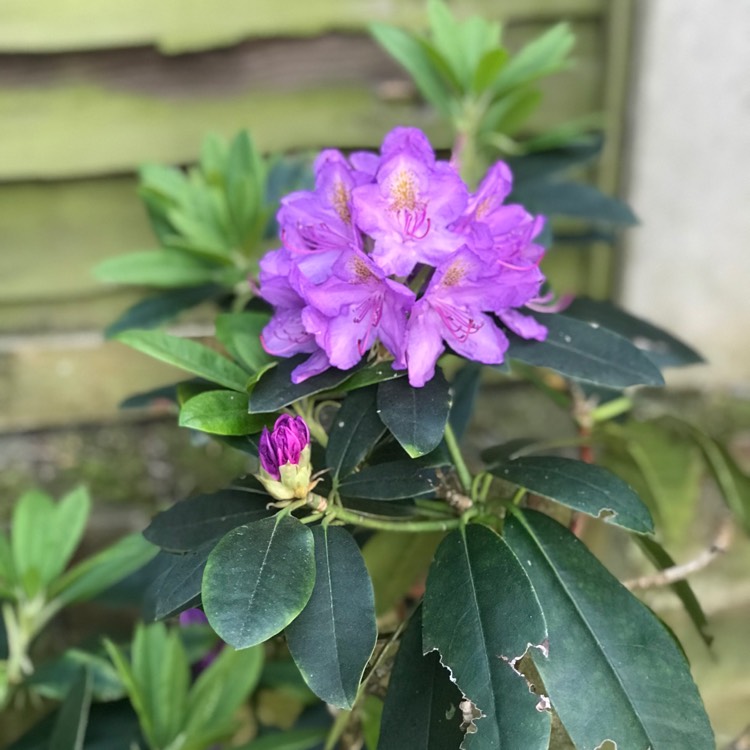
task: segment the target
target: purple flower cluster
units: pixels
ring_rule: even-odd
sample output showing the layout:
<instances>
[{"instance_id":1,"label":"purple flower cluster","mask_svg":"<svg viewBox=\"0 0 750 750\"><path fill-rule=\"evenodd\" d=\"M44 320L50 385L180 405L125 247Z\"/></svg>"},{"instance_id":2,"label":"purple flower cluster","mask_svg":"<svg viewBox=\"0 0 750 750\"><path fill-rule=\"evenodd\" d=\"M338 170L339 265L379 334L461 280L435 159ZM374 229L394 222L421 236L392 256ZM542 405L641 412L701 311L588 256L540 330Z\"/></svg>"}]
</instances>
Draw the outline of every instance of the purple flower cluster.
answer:
<instances>
[{"instance_id":1,"label":"purple flower cluster","mask_svg":"<svg viewBox=\"0 0 750 750\"><path fill-rule=\"evenodd\" d=\"M522 206L502 204L511 191L512 175L506 164L499 162L490 169L475 193L471 195L452 163L438 161L425 135L414 128L396 128L386 136L379 155L357 151L347 158L335 150L322 151L315 163L316 190L295 192L283 199L278 215L283 247L268 253L260 263L260 295L276 309L261 338L267 353L283 357L304 353L311 355L291 373L295 384L333 367L345 370L354 366L377 344L392 356L394 369L407 369L410 385L420 387L433 377L437 360L447 347L466 358L489 364L501 364L509 343L498 322L524 338L543 340L547 329L515 309L535 300L545 277L538 268L545 250L533 241L543 228L543 218L530 215Z\"/></svg>"}]
</instances>

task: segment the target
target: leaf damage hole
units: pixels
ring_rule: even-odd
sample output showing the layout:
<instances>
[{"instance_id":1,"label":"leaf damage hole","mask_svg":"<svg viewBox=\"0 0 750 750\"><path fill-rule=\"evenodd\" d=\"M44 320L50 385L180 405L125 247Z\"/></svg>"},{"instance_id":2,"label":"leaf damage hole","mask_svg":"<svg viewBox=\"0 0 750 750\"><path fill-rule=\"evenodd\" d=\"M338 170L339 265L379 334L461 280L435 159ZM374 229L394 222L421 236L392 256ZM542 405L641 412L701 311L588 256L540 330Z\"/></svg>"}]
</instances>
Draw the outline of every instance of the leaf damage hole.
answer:
<instances>
[{"instance_id":1,"label":"leaf damage hole","mask_svg":"<svg viewBox=\"0 0 750 750\"><path fill-rule=\"evenodd\" d=\"M499 656L499 658L510 666L512 670L526 682L529 692L539 697L535 709L540 712L548 711L552 708L549 697L545 694L541 679L530 654L531 649L538 649L546 659L549 655L549 640L545 639L540 644L527 643L526 649L521 655L514 657Z\"/></svg>"}]
</instances>

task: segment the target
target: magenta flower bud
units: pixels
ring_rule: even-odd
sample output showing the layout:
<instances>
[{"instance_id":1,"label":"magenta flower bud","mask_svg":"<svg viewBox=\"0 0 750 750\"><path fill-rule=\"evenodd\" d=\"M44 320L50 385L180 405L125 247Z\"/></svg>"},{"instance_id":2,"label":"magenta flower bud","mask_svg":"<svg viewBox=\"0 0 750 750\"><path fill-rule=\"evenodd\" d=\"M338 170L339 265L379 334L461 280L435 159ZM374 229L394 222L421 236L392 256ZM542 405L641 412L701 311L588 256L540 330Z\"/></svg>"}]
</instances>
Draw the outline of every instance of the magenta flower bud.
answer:
<instances>
[{"instance_id":1,"label":"magenta flower bud","mask_svg":"<svg viewBox=\"0 0 750 750\"><path fill-rule=\"evenodd\" d=\"M278 500L304 499L311 489L310 438L309 428L301 417L293 417L289 415L282 415L276 421L272 430L264 429L261 436L259 447L259 455L261 471L258 477L272 496Z\"/></svg>"}]
</instances>

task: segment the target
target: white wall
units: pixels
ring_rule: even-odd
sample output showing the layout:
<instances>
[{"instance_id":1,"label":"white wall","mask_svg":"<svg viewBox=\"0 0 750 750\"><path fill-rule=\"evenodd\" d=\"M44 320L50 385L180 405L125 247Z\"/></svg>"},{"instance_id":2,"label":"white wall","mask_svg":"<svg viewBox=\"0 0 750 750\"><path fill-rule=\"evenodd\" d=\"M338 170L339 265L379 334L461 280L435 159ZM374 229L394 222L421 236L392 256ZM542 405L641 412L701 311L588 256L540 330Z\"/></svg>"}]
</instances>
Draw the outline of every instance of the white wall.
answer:
<instances>
[{"instance_id":1,"label":"white wall","mask_svg":"<svg viewBox=\"0 0 750 750\"><path fill-rule=\"evenodd\" d=\"M639 0L636 48L634 94L630 109L630 132L626 169L629 173L626 195L642 224L629 232L626 241L620 301L630 311L663 326L698 348L711 364L689 368L670 378L671 382L750 387L750 0Z\"/></svg>"}]
</instances>

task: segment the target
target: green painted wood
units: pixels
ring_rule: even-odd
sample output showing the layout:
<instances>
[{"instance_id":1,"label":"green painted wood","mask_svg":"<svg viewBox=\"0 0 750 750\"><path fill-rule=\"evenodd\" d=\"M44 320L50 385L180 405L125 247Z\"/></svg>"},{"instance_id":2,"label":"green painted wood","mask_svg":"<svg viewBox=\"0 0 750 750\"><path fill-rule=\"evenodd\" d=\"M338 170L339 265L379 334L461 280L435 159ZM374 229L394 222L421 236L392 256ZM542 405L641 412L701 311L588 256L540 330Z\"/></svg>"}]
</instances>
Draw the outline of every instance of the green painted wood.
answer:
<instances>
[{"instance_id":1,"label":"green painted wood","mask_svg":"<svg viewBox=\"0 0 750 750\"><path fill-rule=\"evenodd\" d=\"M0 75L0 180L43 179L100 175L132 171L144 161L182 163L194 160L202 137L209 131L229 134L248 126L262 149L317 148L325 146L353 147L378 145L384 133L394 125L407 123L423 127L439 146L449 146L445 127L438 126L436 115L415 100L403 71L366 37L353 36L297 41L279 40L240 46L224 53L202 53L168 61L147 50L54 58L31 56L16 61ZM541 130L600 108L603 85L599 24L596 20L576 23L578 66L546 83L544 103L530 125ZM513 26L507 33L508 45L516 48L540 33L544 25L535 23Z\"/></svg>"},{"instance_id":2,"label":"green painted wood","mask_svg":"<svg viewBox=\"0 0 750 750\"><path fill-rule=\"evenodd\" d=\"M170 53L230 45L248 37L312 35L332 30L343 31L361 30L368 22L381 21L418 28L425 24L425 3L421 0L387 0L375 4L367 0L286 0L282 3L257 0L216 0L210 3L199 0L68 0L4 0L0 6L0 51L25 52L52 52L146 45L154 45ZM606 5L605 0L505 0L463 0L455 3L462 14L476 13L504 19L588 16L600 13Z\"/></svg>"}]
</instances>

